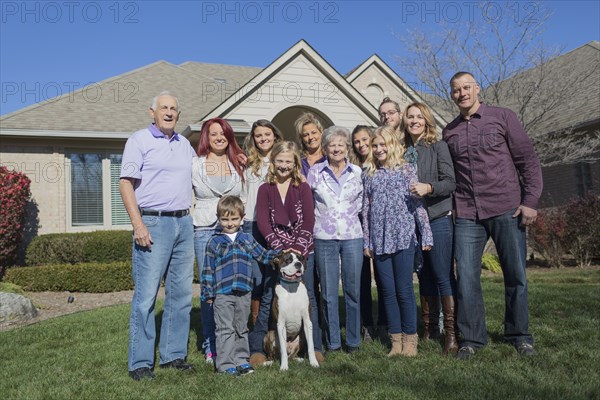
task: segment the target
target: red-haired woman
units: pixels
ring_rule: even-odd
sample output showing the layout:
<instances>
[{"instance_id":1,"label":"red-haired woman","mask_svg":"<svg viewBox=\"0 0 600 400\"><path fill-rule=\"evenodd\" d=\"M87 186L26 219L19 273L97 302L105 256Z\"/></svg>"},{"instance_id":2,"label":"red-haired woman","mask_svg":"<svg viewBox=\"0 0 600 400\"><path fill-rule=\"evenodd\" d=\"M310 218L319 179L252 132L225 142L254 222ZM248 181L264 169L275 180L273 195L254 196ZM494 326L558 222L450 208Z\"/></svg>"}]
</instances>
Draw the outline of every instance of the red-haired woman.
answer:
<instances>
[{"instance_id":1,"label":"red-haired woman","mask_svg":"<svg viewBox=\"0 0 600 400\"><path fill-rule=\"evenodd\" d=\"M219 199L225 195L239 196L242 191L243 175L243 167L240 161L245 158L241 149L235 140L234 132L229 123L219 117L205 121L201 130L197 152L198 158L193 159L192 174L192 181L195 197L195 206L193 211L195 252L198 266L201 270L204 263L205 252L207 243L218 227L217 218L217 204ZM201 302L201 317L203 341L202 345L207 362L213 362L216 356L215 343L215 328L212 304Z\"/></svg>"}]
</instances>

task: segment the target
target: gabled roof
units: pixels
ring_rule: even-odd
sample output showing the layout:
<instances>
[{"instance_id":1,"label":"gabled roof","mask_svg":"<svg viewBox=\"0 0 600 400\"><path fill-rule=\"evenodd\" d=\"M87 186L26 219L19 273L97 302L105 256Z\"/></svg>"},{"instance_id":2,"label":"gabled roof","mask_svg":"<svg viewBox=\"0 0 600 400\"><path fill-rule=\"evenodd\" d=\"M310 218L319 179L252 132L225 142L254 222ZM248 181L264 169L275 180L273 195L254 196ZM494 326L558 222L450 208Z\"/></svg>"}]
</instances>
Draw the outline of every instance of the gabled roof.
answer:
<instances>
[{"instance_id":1,"label":"gabled roof","mask_svg":"<svg viewBox=\"0 0 600 400\"><path fill-rule=\"evenodd\" d=\"M557 57L553 58L541 65L524 71L500 83L500 87L504 90L511 91L523 90L525 94L533 94L523 118L525 123L529 123L549 103L554 103L552 112L545 114L539 121L530 124L530 130L540 133L556 132L570 127L577 128L600 122L600 42L592 41L580 47ZM516 100L524 96L515 96L508 92L504 96L506 104L499 105L509 107L519 114L520 105ZM546 77L542 86L537 85L542 74ZM491 88L486 88L483 92L484 97L487 92Z\"/></svg>"},{"instance_id":2,"label":"gabled roof","mask_svg":"<svg viewBox=\"0 0 600 400\"><path fill-rule=\"evenodd\" d=\"M268 66L257 74L254 78L239 89L236 94L231 96L208 113L203 119L217 117L226 117L238 104L254 94L256 90L273 77L287 65L298 57L303 57L313 64L329 81L336 85L340 92L350 98L360 110L372 119L374 124L378 123L377 112L364 96L355 88L302 38Z\"/></svg>"},{"instance_id":3,"label":"gabled roof","mask_svg":"<svg viewBox=\"0 0 600 400\"><path fill-rule=\"evenodd\" d=\"M438 125L443 127L455 117L446 113L438 109L431 101L427 101L429 96L434 96L427 94L423 94L414 90L393 70L376 54L372 54L369 58L346 74L346 78L349 83L352 83L370 68L375 67L390 80L409 98L414 102L421 102L430 105L434 117Z\"/></svg>"},{"instance_id":4,"label":"gabled roof","mask_svg":"<svg viewBox=\"0 0 600 400\"><path fill-rule=\"evenodd\" d=\"M18 134L19 130L32 131L46 131L72 132L74 137L84 137L86 131L118 133L118 132L131 133L148 125L151 121L148 112L152 98L162 91L169 90L178 96L182 113L176 129L180 131L215 107L222 99L217 96L205 96L203 89L209 85L213 87L220 84L210 77L198 72L218 69L229 71L225 79L243 79L261 69L248 67L233 67L228 69L218 65L198 63L187 63L182 67L163 61L159 61L154 63L70 93L24 108L3 116L0 120L0 126L4 134Z\"/></svg>"},{"instance_id":5,"label":"gabled roof","mask_svg":"<svg viewBox=\"0 0 600 400\"><path fill-rule=\"evenodd\" d=\"M223 82L227 85L235 86L236 84L241 86L247 82L260 72L264 68L254 67L219 64L213 64L187 61L178 66L188 71L219 82Z\"/></svg>"}]
</instances>

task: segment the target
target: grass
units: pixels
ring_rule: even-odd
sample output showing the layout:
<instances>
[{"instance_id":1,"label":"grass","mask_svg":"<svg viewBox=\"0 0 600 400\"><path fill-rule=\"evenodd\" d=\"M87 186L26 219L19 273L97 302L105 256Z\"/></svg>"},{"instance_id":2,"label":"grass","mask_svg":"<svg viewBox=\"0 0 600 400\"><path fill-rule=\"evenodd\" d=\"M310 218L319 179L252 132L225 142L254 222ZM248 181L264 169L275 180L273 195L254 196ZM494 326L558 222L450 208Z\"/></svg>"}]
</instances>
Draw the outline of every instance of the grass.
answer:
<instances>
[{"instance_id":1,"label":"grass","mask_svg":"<svg viewBox=\"0 0 600 400\"><path fill-rule=\"evenodd\" d=\"M15 330L0 332L0 391L2 399L212 399L439 399L600 399L600 393L600 322L600 269L561 269L530 272L530 328L536 340L537 356L529 359L520 358L511 346L502 342L503 291L501 276L487 275L483 277L490 344L467 362L440 356L441 344L433 342L420 343L418 356L413 359L386 357L387 350L377 342L362 345L360 351L352 355L337 353L329 355L321 368L313 369L307 364L292 363L288 372L280 373L277 364L259 369L255 374L238 378L226 377L213 373L212 367L204 363L198 350L199 306L194 303L189 360L196 365L196 371L190 374L158 369L154 381L134 382L127 376L128 305L118 306L65 316Z\"/></svg>"}]
</instances>

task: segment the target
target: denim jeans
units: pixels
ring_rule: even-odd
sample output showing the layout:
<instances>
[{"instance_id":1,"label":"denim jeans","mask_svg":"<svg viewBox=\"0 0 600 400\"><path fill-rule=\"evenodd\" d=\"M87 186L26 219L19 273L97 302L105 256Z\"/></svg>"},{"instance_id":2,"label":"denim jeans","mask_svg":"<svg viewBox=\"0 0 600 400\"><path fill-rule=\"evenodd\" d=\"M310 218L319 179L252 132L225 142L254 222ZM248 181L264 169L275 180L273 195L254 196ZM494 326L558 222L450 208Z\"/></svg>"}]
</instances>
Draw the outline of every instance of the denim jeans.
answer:
<instances>
[{"instance_id":1,"label":"denim jeans","mask_svg":"<svg viewBox=\"0 0 600 400\"><path fill-rule=\"evenodd\" d=\"M465 340L460 344L478 348L487 344L487 336L485 318L485 311L480 280L481 270L481 259L487 240L491 237L498 253L504 277L505 295L505 307L504 336L507 341L515 345L526 343L533 344L533 338L528 331L528 297L525 267L526 257L526 242L525 229L519 225L519 218L513 218L514 209L502 215L483 220L473 220L457 218L455 228L455 252L457 264L457 316L458 326Z\"/></svg>"},{"instance_id":2,"label":"denim jeans","mask_svg":"<svg viewBox=\"0 0 600 400\"><path fill-rule=\"evenodd\" d=\"M360 312L362 320L362 325L366 327L373 327L374 325L372 309L372 295L371 288L372 284L371 271L371 258L363 255L361 273L360 305Z\"/></svg>"},{"instance_id":3,"label":"denim jeans","mask_svg":"<svg viewBox=\"0 0 600 400\"><path fill-rule=\"evenodd\" d=\"M214 318L213 306L212 302L211 304L201 301L201 313L202 335L203 339L202 348L205 354L211 353L216 354L215 328L216 329ZM194 235L194 247L200 280L201 278L207 244L212 235L217 231L213 228L195 228Z\"/></svg>"},{"instance_id":4,"label":"denim jeans","mask_svg":"<svg viewBox=\"0 0 600 400\"><path fill-rule=\"evenodd\" d=\"M413 286L413 266L415 250L412 244L408 249L402 250L392 254L374 255L375 267L380 274L380 282L382 287L383 297L388 324L389 333L393 334L398 333L415 334L417 330L416 303Z\"/></svg>"},{"instance_id":5,"label":"denim jeans","mask_svg":"<svg viewBox=\"0 0 600 400\"><path fill-rule=\"evenodd\" d=\"M256 322L252 331L249 335L249 344L250 354L259 353L264 353L264 339L268 331L270 322L276 323L271 320L271 309L273 298L274 289L278 276L273 268L270 267L265 270L263 285L263 294L261 298L259 312ZM314 252L308 255L307 266L303 277L303 281L307 288L309 299L311 306L311 318L313 325L313 329L314 351L322 351L322 334L319 322L319 311L316 294L318 292L316 270L314 266Z\"/></svg>"},{"instance_id":6,"label":"denim jeans","mask_svg":"<svg viewBox=\"0 0 600 400\"><path fill-rule=\"evenodd\" d=\"M260 299L262 295L263 289L263 278L264 272L267 267L272 268L264 264L260 263L253 259L252 261L253 275L254 286L252 292L252 299ZM267 244L258 229L257 221L244 221L243 226L243 231L246 233L251 234L258 243L265 248L267 248Z\"/></svg>"},{"instance_id":7,"label":"denim jeans","mask_svg":"<svg viewBox=\"0 0 600 400\"><path fill-rule=\"evenodd\" d=\"M374 266L374 276L376 285L377 297L377 326L386 326L388 325L386 313L385 306L383 299L384 298L382 288L381 277L378 269Z\"/></svg>"},{"instance_id":8,"label":"denim jeans","mask_svg":"<svg viewBox=\"0 0 600 400\"><path fill-rule=\"evenodd\" d=\"M129 372L143 367L154 368L156 331L155 320L155 302L162 278L165 276L165 299L161 327L159 349L161 365L187 356L190 325L190 314L192 306L193 252L193 232L192 217L141 216L143 221L152 237L153 243L150 249L133 244L132 253L132 273L134 288L130 318L128 366Z\"/></svg>"},{"instance_id":9,"label":"denim jeans","mask_svg":"<svg viewBox=\"0 0 600 400\"><path fill-rule=\"evenodd\" d=\"M418 275L419 279L420 295L425 296L455 296L456 292L456 279L454 273L453 232L453 224L451 216L443 216L430 221L434 244L431 250L423 252L423 265L422 269Z\"/></svg>"},{"instance_id":10,"label":"denim jeans","mask_svg":"<svg viewBox=\"0 0 600 400\"><path fill-rule=\"evenodd\" d=\"M341 337L338 305L340 273L340 268L345 307L346 333L346 345L352 347L360 347L360 298L363 243L363 238L346 240L325 240L315 239L315 258L323 302L323 309L325 318L326 344L328 349L333 350L341 348Z\"/></svg>"}]
</instances>

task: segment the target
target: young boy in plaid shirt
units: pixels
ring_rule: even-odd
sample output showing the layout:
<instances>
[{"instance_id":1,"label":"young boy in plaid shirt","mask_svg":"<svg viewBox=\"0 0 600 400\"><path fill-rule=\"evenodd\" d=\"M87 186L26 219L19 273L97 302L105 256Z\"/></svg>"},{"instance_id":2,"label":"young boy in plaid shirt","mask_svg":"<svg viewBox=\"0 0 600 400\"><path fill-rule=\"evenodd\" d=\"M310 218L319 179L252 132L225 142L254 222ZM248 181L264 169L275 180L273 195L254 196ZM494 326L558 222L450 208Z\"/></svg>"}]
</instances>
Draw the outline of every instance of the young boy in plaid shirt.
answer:
<instances>
[{"instance_id":1,"label":"young boy in plaid shirt","mask_svg":"<svg viewBox=\"0 0 600 400\"><path fill-rule=\"evenodd\" d=\"M267 250L257 243L252 236L239 230L244 218L244 205L238 196L224 196L219 201L217 207L218 220L222 230L214 234L207 244L201 280L201 299L213 304L216 332L216 347L217 353L216 366L217 372L224 373L236 376L255 372L247 362L249 355L247 323L250 311L251 293L253 286L252 259L264 264L269 264L276 255L280 254L281 250Z\"/></svg>"}]
</instances>

